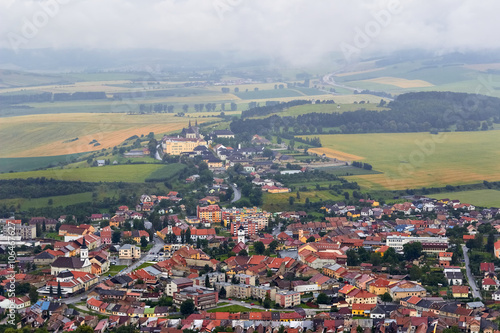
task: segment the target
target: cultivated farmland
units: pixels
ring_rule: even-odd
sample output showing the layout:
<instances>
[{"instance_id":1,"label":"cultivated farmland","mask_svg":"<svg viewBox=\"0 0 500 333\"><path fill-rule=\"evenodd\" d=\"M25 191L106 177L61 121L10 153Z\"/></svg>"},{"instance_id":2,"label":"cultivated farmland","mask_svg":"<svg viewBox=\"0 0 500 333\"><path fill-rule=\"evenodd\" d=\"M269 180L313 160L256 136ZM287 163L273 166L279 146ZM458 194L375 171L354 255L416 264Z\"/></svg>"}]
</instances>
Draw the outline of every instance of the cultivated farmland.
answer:
<instances>
[{"instance_id":1,"label":"cultivated farmland","mask_svg":"<svg viewBox=\"0 0 500 333\"><path fill-rule=\"evenodd\" d=\"M500 137L500 131L487 131L483 132L453 132L434 135L427 133L396 133L380 134L324 135L319 136L323 147L310 149L311 152L324 153L332 157L339 158L344 154L355 155L362 158L349 160L357 160L371 164L375 170L383 172L383 174L353 176L348 178L356 181L362 186L369 189L399 189L444 186L448 184L466 184L482 182L483 180L494 181L500 181L500 148L498 144Z\"/></svg>"},{"instance_id":2,"label":"cultivated farmland","mask_svg":"<svg viewBox=\"0 0 500 333\"><path fill-rule=\"evenodd\" d=\"M121 143L128 138L135 135L146 135L151 132L157 134L177 131L187 126L188 119L181 117L176 117L171 114L139 115L78 113L80 114L62 114L38 115L4 118L0 126L0 140L2 144L0 151L1 157L25 157L65 155L100 150L104 148L111 148ZM219 118L199 118L198 123L215 120ZM100 145L94 146L93 140L97 141Z\"/></svg>"}]
</instances>

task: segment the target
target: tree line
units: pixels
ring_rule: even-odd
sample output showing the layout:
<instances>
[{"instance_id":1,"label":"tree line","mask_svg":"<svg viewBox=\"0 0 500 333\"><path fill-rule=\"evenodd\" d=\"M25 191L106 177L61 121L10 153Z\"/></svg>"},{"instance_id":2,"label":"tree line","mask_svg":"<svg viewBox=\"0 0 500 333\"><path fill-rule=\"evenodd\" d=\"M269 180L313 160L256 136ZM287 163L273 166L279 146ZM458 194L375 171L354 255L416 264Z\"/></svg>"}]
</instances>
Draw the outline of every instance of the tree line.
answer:
<instances>
[{"instance_id":1,"label":"tree line","mask_svg":"<svg viewBox=\"0 0 500 333\"><path fill-rule=\"evenodd\" d=\"M361 162L353 161L352 164L352 166L359 168L361 168L367 170L372 170L372 165L370 164Z\"/></svg>"},{"instance_id":2,"label":"tree line","mask_svg":"<svg viewBox=\"0 0 500 333\"><path fill-rule=\"evenodd\" d=\"M54 102L59 101L89 100L100 99L107 99L105 92L85 92L63 93L55 93L45 92L38 94L29 94L7 95L0 95L0 104L7 104L7 105L25 103Z\"/></svg>"},{"instance_id":3,"label":"tree line","mask_svg":"<svg viewBox=\"0 0 500 333\"><path fill-rule=\"evenodd\" d=\"M96 185L93 183L89 183L78 181L63 181L42 177L40 178L14 179L4 180L0 180L0 199L23 198L36 198L53 196L74 194L77 193L90 192L94 190Z\"/></svg>"},{"instance_id":4,"label":"tree line","mask_svg":"<svg viewBox=\"0 0 500 333\"><path fill-rule=\"evenodd\" d=\"M279 112L290 107L307 104L311 104L311 101L303 100L295 100L293 101L275 104L273 103L266 104L266 106L256 106L247 110L242 112L241 117L242 119L251 117L260 116L264 116L273 113Z\"/></svg>"}]
</instances>

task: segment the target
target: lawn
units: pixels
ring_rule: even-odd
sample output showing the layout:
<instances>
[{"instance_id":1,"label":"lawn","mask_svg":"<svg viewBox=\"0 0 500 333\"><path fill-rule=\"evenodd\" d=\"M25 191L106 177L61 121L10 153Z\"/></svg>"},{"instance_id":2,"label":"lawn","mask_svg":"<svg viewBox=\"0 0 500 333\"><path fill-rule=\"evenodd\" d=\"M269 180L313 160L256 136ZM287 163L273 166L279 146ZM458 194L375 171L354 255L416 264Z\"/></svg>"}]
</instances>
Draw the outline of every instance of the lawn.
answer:
<instances>
[{"instance_id":1,"label":"lawn","mask_svg":"<svg viewBox=\"0 0 500 333\"><path fill-rule=\"evenodd\" d=\"M46 232L45 237L48 238L56 240L63 240L64 238L63 236L59 236L57 232L50 232L52 233L47 233Z\"/></svg>"},{"instance_id":2,"label":"lawn","mask_svg":"<svg viewBox=\"0 0 500 333\"><path fill-rule=\"evenodd\" d=\"M308 151L346 160L357 160L371 164L374 169L385 174L362 175L349 177L365 188L372 189L400 189L430 187L441 187L449 184L452 185L478 183L484 180L493 181L500 181L500 156L498 148L499 131L480 131L476 132L449 132L436 135L425 133L403 133L324 135L319 135L323 148L312 148Z\"/></svg>"},{"instance_id":3,"label":"lawn","mask_svg":"<svg viewBox=\"0 0 500 333\"><path fill-rule=\"evenodd\" d=\"M143 182L150 176L152 172L164 167L164 165L158 164L138 164L134 165L111 165L100 167L69 169L62 169L60 168L44 170L13 173L0 174L0 179L10 179L21 178L21 179L41 177L51 178L59 180L78 180L86 182L127 182L138 183Z\"/></svg>"},{"instance_id":4,"label":"lawn","mask_svg":"<svg viewBox=\"0 0 500 333\"><path fill-rule=\"evenodd\" d=\"M135 269L138 270L148 267L152 266L156 264L156 262L146 262L142 264Z\"/></svg>"},{"instance_id":5,"label":"lawn","mask_svg":"<svg viewBox=\"0 0 500 333\"><path fill-rule=\"evenodd\" d=\"M231 306L226 306L219 308L211 309L206 312L228 312L232 313L243 312L264 312L265 310L260 309L248 308L243 306L237 305L229 305Z\"/></svg>"},{"instance_id":6,"label":"lawn","mask_svg":"<svg viewBox=\"0 0 500 333\"><path fill-rule=\"evenodd\" d=\"M114 276L120 272L122 270L128 267L127 265L111 265L109 271L105 274L108 274L112 276Z\"/></svg>"},{"instance_id":7,"label":"lawn","mask_svg":"<svg viewBox=\"0 0 500 333\"><path fill-rule=\"evenodd\" d=\"M500 207L500 191L491 189L485 189L483 190L477 190L454 192L449 192L430 195L428 196L437 199L441 199L448 198L452 200L459 200L463 203L468 203L472 204L476 206L489 207Z\"/></svg>"}]
</instances>

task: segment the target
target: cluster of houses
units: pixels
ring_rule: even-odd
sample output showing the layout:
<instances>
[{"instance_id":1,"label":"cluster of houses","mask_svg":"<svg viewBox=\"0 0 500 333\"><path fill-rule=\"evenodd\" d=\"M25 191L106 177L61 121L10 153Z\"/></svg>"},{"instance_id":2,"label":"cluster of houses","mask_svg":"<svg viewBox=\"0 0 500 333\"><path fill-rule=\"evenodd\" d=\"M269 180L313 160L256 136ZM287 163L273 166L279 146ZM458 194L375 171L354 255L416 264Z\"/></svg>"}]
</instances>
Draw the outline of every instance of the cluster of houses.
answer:
<instances>
[{"instance_id":1,"label":"cluster of houses","mask_svg":"<svg viewBox=\"0 0 500 333\"><path fill-rule=\"evenodd\" d=\"M122 205L114 214L92 214L86 224L65 223L75 217L61 216L58 220L34 217L25 225L14 219L5 219L1 222L17 226L19 241L34 241L43 250L32 257L19 257L20 272L15 274L16 280L32 284L44 300L33 304L27 295L18 295L9 299L0 297L0 308L14 307L21 315L23 326L40 327L46 323L50 332L70 331L81 325L91 325L97 333L125 325L138 325L143 332L178 332L187 329L209 332L220 326L230 326L241 332L273 332L283 325L291 332L310 332L371 331L390 333L416 333L439 332L456 325L464 333L498 333L497 321L500 311L488 305L500 300L500 283L495 273L495 263L485 262L480 265L480 287L486 297L482 301L474 300L461 263L454 258L447 232L450 228L467 226L463 241L473 238L481 224L488 223L500 232L500 221L494 219L500 211L495 208L478 210L472 205L453 200L411 196L403 204L383 205L374 200L361 199L357 205L347 205L341 202L321 207L326 216L322 221L303 221L307 214L303 211L290 211L273 214L256 207L222 208L217 204L217 195L225 189L224 180L215 178L213 195L201 199L195 216L168 215L160 203L164 200L179 206L182 200L174 190L164 196L143 194L134 210ZM363 249L382 258L390 252L403 253L405 244L422 243L422 253L434 259L432 269L442 275L450 287L446 290L433 291L405 274L392 276L388 267L367 262L349 266L348 254ZM151 223L145 221L143 230L120 231L121 239L132 240L119 247L113 245L113 234L131 220L145 218L154 209L164 216L165 228L156 231L156 235L164 241L162 260L126 274L105 278L113 262L111 250L117 250L119 259L133 260L142 257L140 246L142 237L150 238ZM238 312L207 312L229 298L261 305L271 302L273 308L286 311ZM252 156L252 163L259 163L259 146L253 154L246 147L232 150L219 145L215 150L219 159L228 161L237 156ZM96 315L83 315L76 309L53 299L79 296L86 296L85 311ZM183 319L167 319L169 315L187 300L192 300L197 312ZM282 185L271 180L256 177L252 183L271 193ZM36 238L37 225L45 230L58 230L60 241ZM201 243L210 249L230 246L228 256L213 258L202 249ZM202 140L195 125L183 131L184 139ZM284 227L271 234L266 232L269 222L278 216ZM29 274L27 261L41 267L42 275ZM1 267L0 276L6 277L14 273L8 267ZM265 252L256 253L254 246L258 241L264 245ZM159 300L172 296L172 305L159 305ZM494 244L495 256L500 257L500 240ZM405 268L421 264L420 259L406 263ZM230 138L231 132L212 133ZM109 221L109 226L99 228L101 221ZM259 137L255 139L263 146L265 138ZM429 212L433 212L432 218L422 217ZM105 315L106 319L99 320L96 314ZM5 287L10 281L6 279L0 283ZM205 154L201 148L193 151Z\"/></svg>"}]
</instances>

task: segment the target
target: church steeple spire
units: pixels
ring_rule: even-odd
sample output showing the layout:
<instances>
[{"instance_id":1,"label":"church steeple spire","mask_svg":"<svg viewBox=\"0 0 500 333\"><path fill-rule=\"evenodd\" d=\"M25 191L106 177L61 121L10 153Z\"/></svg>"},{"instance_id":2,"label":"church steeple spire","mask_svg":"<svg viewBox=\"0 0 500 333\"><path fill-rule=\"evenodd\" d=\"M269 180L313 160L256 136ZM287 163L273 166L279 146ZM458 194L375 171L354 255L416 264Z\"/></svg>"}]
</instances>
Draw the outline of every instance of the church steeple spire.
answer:
<instances>
[{"instance_id":1,"label":"church steeple spire","mask_svg":"<svg viewBox=\"0 0 500 333\"><path fill-rule=\"evenodd\" d=\"M84 261L88 260L89 255L89 251L87 246L86 243L84 235L82 244L83 243L80 248L80 260Z\"/></svg>"},{"instance_id":2,"label":"church steeple spire","mask_svg":"<svg viewBox=\"0 0 500 333\"><path fill-rule=\"evenodd\" d=\"M191 120L189 120L188 127L189 128L191 128Z\"/></svg>"}]
</instances>

